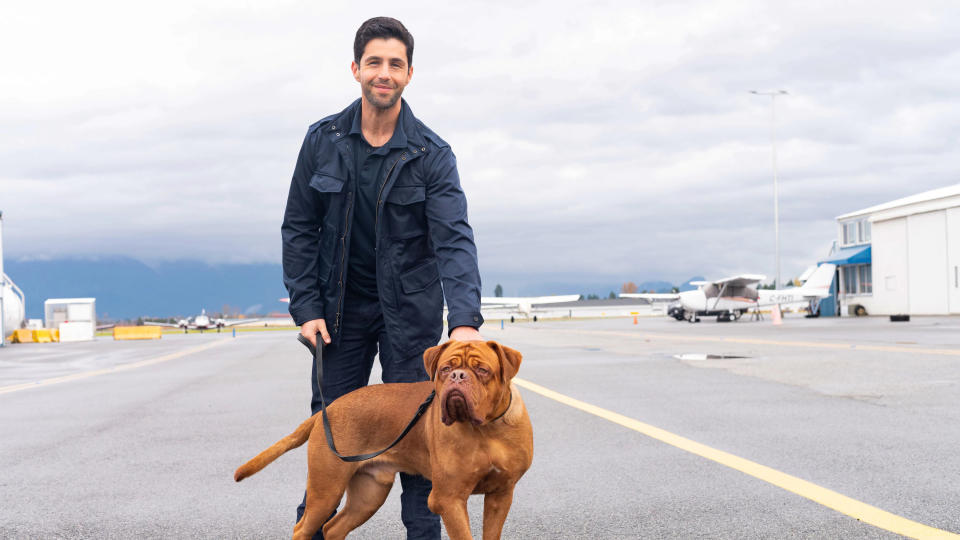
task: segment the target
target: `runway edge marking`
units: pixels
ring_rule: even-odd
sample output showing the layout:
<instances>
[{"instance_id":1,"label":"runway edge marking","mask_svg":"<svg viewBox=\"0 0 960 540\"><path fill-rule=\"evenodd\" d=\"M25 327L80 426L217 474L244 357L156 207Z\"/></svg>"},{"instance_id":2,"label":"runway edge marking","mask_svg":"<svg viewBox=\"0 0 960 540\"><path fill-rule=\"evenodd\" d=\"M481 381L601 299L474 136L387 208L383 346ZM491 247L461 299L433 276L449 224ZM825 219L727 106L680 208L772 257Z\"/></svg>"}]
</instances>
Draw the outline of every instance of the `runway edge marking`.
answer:
<instances>
[{"instance_id":1,"label":"runway edge marking","mask_svg":"<svg viewBox=\"0 0 960 540\"><path fill-rule=\"evenodd\" d=\"M827 343L820 341L786 341L770 339L730 337L698 336L685 336L673 334L659 334L620 332L609 330L571 330L571 333L616 336L647 339L657 339L677 341L698 341L718 343L745 343L753 345L777 345L785 347L803 347L815 349L831 349L857 351L901 352L919 354L928 354L944 356L960 356L960 349L942 349L899 347L891 345L872 345L852 343Z\"/></svg>"},{"instance_id":2,"label":"runway edge marking","mask_svg":"<svg viewBox=\"0 0 960 540\"><path fill-rule=\"evenodd\" d=\"M879 528L912 538L935 539L958 539L959 535L913 521L859 501L823 487L771 468L697 442L614 412L580 401L531 382L514 377L513 382L519 386L548 398L623 426L665 443L739 471Z\"/></svg>"},{"instance_id":3,"label":"runway edge marking","mask_svg":"<svg viewBox=\"0 0 960 540\"><path fill-rule=\"evenodd\" d=\"M611 331L581 330L571 330L570 333L576 333L598 335L609 335L645 339L654 339L680 341L735 343L786 346L806 348L817 348L843 350L893 352L951 356L960 356L960 349L914 348L898 346L840 343L815 342L811 341L789 341L754 338L695 336L686 336L666 334L635 333Z\"/></svg>"},{"instance_id":4,"label":"runway edge marking","mask_svg":"<svg viewBox=\"0 0 960 540\"><path fill-rule=\"evenodd\" d=\"M40 380L32 382L0 387L0 394L12 393L17 391L46 386L107 374L120 372L169 361L203 351L228 342L230 340L220 339L219 340L196 347L161 356L127 364L123 364L107 368Z\"/></svg>"}]
</instances>

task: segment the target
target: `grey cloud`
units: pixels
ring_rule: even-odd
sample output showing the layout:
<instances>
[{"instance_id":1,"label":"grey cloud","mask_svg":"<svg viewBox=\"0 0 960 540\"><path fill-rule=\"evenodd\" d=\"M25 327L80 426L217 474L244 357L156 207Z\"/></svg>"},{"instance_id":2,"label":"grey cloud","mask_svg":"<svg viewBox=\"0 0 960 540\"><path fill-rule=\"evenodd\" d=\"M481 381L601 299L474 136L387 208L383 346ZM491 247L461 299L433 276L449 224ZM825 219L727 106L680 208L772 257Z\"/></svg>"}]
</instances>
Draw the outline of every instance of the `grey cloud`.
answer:
<instances>
[{"instance_id":1,"label":"grey cloud","mask_svg":"<svg viewBox=\"0 0 960 540\"><path fill-rule=\"evenodd\" d=\"M843 7L832 4L771 5L761 2L599 3L586 10L542 3L411 4L402 19L416 36L415 76L405 95L419 117L454 145L484 268L494 273L547 271L674 280L738 272L773 273L772 190L769 137L769 100L747 94L750 89L786 88L791 94L776 102L784 274L794 275L823 255L836 234L835 215L959 181L956 94L960 86L960 30L952 3L930 2ZM125 4L117 8L131 24L88 19L81 10L66 10L75 25L93 32L91 37L58 22L46 35L52 43L13 61L18 78L0 92L0 204L5 216L5 248L14 257L122 254L149 260L193 258L231 262L279 260L279 224L295 157L308 124L347 105L359 93L348 71L353 30L367 15L336 6L291 2L263 10L254 7L173 5L148 12ZM44 22L43 13L24 7L24 26ZM369 13L393 12L395 4L373 3ZM67 78L51 85L51 70ZM126 39L130 50L109 47Z\"/></svg>"}]
</instances>

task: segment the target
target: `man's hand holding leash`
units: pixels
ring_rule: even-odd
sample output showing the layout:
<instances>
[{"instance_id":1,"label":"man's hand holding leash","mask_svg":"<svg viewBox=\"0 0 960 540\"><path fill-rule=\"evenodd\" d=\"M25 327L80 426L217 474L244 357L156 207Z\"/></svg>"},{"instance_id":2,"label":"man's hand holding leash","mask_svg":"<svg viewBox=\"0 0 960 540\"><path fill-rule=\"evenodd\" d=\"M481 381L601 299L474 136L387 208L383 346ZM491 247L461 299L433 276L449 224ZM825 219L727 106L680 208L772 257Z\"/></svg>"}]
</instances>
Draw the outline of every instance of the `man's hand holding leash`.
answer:
<instances>
[{"instance_id":1,"label":"man's hand holding leash","mask_svg":"<svg viewBox=\"0 0 960 540\"><path fill-rule=\"evenodd\" d=\"M331 339L326 327L325 319L316 319L305 322L300 329L300 334L310 341L311 344L315 347L317 346L316 337L318 334L322 337L324 344L328 345L331 343Z\"/></svg>"}]
</instances>

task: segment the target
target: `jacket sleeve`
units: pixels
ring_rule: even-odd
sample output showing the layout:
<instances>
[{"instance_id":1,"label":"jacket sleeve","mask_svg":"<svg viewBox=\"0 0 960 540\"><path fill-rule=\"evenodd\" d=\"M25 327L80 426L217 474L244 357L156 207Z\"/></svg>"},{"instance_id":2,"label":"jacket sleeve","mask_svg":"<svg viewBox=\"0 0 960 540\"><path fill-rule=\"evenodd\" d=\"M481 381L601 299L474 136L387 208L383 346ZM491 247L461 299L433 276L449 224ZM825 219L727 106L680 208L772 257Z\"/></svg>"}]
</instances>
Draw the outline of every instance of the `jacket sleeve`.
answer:
<instances>
[{"instance_id":1,"label":"jacket sleeve","mask_svg":"<svg viewBox=\"0 0 960 540\"><path fill-rule=\"evenodd\" d=\"M308 321L325 317L319 281L320 253L320 229L323 218L322 202L318 192L309 186L315 165L316 130L309 130L305 138L297 160L288 196L284 218L281 228L283 280L290 297L289 312L298 326Z\"/></svg>"},{"instance_id":2,"label":"jacket sleeve","mask_svg":"<svg viewBox=\"0 0 960 540\"><path fill-rule=\"evenodd\" d=\"M426 195L425 208L430 237L437 259L448 311L448 333L458 326L468 326L478 328L484 323L480 311L481 283L479 272L476 249L472 229L468 223L466 198L460 184L455 157L449 147L442 147L424 157L426 172Z\"/></svg>"}]
</instances>

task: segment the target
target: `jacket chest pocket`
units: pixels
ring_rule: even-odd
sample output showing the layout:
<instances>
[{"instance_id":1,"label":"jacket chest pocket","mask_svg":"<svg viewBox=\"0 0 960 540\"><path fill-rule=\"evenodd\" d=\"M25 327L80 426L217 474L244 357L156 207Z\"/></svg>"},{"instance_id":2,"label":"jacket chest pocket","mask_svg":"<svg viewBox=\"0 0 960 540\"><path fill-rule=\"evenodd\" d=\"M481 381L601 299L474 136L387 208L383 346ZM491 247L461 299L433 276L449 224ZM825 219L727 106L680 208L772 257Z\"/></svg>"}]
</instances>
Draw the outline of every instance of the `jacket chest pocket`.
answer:
<instances>
[{"instance_id":1,"label":"jacket chest pocket","mask_svg":"<svg viewBox=\"0 0 960 540\"><path fill-rule=\"evenodd\" d=\"M322 173L314 173L308 185L320 195L324 212L323 229L328 230L338 231L342 224L342 215L344 211L343 205L345 200L344 193L345 180Z\"/></svg>"},{"instance_id":2,"label":"jacket chest pocket","mask_svg":"<svg viewBox=\"0 0 960 540\"><path fill-rule=\"evenodd\" d=\"M395 185L386 198L383 210L384 214L384 220L387 226L385 233L388 237L400 239L411 238L424 235L426 231L425 204L425 185Z\"/></svg>"},{"instance_id":3,"label":"jacket chest pocket","mask_svg":"<svg viewBox=\"0 0 960 540\"><path fill-rule=\"evenodd\" d=\"M322 283L328 282L335 266L333 262L338 250L338 235L340 230L344 225L344 190L345 180L321 173L315 173L309 183L310 187L318 192L324 200L323 205L325 209L321 230L319 246L321 256L320 261L319 278Z\"/></svg>"},{"instance_id":4,"label":"jacket chest pocket","mask_svg":"<svg viewBox=\"0 0 960 540\"><path fill-rule=\"evenodd\" d=\"M322 173L314 173L309 183L311 188L323 194L338 193L342 192L345 182L344 180L339 178Z\"/></svg>"}]
</instances>

